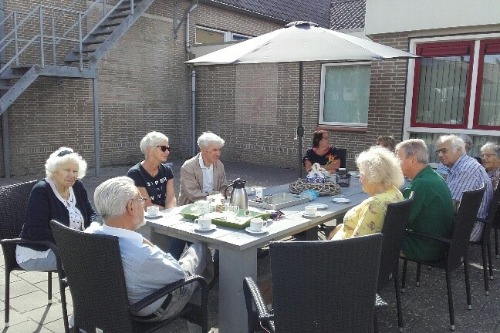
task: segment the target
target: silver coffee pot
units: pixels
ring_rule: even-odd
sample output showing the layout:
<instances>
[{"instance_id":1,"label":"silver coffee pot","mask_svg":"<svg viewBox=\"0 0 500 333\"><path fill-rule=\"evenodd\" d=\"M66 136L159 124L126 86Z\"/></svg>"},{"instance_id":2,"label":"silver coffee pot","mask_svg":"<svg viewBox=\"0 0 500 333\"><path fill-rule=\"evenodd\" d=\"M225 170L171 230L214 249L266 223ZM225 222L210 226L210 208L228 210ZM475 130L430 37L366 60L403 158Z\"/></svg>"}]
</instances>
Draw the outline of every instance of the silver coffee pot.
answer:
<instances>
[{"instance_id":1,"label":"silver coffee pot","mask_svg":"<svg viewBox=\"0 0 500 333\"><path fill-rule=\"evenodd\" d=\"M236 205L241 209L247 211L248 209L248 196L246 191L245 186L246 181L239 178L238 178L228 185L227 189L226 187L225 196L227 200L227 191L230 186L231 187L233 188L231 192L230 199L230 204L235 205Z\"/></svg>"}]
</instances>

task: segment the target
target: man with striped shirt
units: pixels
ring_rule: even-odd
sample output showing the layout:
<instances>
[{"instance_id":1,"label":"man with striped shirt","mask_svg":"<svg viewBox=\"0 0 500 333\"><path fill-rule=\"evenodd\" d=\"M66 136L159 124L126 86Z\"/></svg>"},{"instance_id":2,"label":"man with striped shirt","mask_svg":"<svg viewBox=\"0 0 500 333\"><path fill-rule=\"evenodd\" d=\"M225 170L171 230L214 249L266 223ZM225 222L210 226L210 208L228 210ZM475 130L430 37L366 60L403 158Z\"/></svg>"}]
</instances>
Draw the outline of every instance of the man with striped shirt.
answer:
<instances>
[{"instance_id":1,"label":"man with striped shirt","mask_svg":"<svg viewBox=\"0 0 500 333\"><path fill-rule=\"evenodd\" d=\"M484 184L486 188L484 194L478 213L478 219L487 219L489 205L493 195L492 184L484 168L478 163L476 159L467 155L464 141L456 135L445 135L438 139L436 144L437 148L436 153L443 165L448 168L448 176L446 181L452 195L452 199L460 201L463 192L479 188ZM476 222L470 237L470 241L478 241L482 236L483 223Z\"/></svg>"}]
</instances>

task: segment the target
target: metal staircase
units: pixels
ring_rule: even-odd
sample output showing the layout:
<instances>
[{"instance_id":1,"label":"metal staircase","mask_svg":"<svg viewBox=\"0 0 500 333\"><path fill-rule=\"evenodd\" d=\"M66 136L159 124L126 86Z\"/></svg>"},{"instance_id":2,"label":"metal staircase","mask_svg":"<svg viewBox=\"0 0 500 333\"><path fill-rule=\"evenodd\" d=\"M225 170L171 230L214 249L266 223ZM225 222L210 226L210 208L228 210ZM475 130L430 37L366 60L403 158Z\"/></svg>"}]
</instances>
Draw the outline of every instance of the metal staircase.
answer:
<instances>
[{"instance_id":1,"label":"metal staircase","mask_svg":"<svg viewBox=\"0 0 500 333\"><path fill-rule=\"evenodd\" d=\"M109 0L98 0L94 1L80 0L75 0L66 8L42 5L37 6L27 13L11 12L0 22L0 27L4 30L4 35L0 42L0 116L4 113L15 100L40 76L68 78L96 78L97 61L103 57L150 6L155 0L119 0L113 5L109 5ZM93 21L97 21L85 36L85 25L89 25ZM83 11L75 9L79 7L87 8ZM64 30L60 31L62 26Z\"/></svg>"}]
</instances>

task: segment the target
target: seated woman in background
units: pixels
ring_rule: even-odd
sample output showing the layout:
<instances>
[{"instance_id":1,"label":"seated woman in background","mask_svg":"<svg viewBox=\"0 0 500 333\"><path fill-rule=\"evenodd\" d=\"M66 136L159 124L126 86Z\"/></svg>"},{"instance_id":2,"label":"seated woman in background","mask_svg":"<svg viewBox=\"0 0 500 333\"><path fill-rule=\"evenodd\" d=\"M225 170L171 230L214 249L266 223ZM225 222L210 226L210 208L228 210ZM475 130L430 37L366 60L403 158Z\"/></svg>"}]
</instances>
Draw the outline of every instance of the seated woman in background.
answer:
<instances>
[{"instance_id":1,"label":"seated woman in background","mask_svg":"<svg viewBox=\"0 0 500 333\"><path fill-rule=\"evenodd\" d=\"M153 131L146 134L140 143L140 147L141 151L144 155L144 160L138 163L129 169L127 176L133 179L135 184L142 196L147 198L144 208L153 205L159 206L160 209L171 208L176 206L176 198L174 184L174 176L170 167L165 163L169 157L170 151L169 141L168 137L161 133Z\"/></svg>"},{"instance_id":2,"label":"seated woman in background","mask_svg":"<svg viewBox=\"0 0 500 333\"><path fill-rule=\"evenodd\" d=\"M375 146L361 153L356 160L356 163L360 173L360 181L364 191L370 196L365 201L349 210L344 216L343 223L336 227L330 234L328 239L338 240L380 232L382 229L388 204L403 201L403 194L398 189L404 182L404 178L396 155L385 148L379 146Z\"/></svg>"},{"instance_id":3,"label":"seated woman in background","mask_svg":"<svg viewBox=\"0 0 500 333\"><path fill-rule=\"evenodd\" d=\"M341 164L345 167L345 161L341 161L338 150L334 147L329 145L330 136L328 131L324 130L318 130L313 133L312 148L308 149L305 156L303 158L303 164L306 172L310 172L313 164L318 163L324 168L331 173L335 173L341 166Z\"/></svg>"},{"instance_id":4,"label":"seated woman in background","mask_svg":"<svg viewBox=\"0 0 500 333\"><path fill-rule=\"evenodd\" d=\"M61 147L49 156L45 164L46 178L35 184L31 192L29 200L26 221L21 231L20 238L36 241L49 241L55 243L49 223L54 219L74 229L83 230L93 221L97 220L97 216L88 199L87 192L79 179L83 178L86 172L87 165L81 156L68 147ZM56 258L54 252L43 245L25 245L16 246L16 261L24 270L43 271L56 270Z\"/></svg>"},{"instance_id":5,"label":"seated woman in background","mask_svg":"<svg viewBox=\"0 0 500 333\"><path fill-rule=\"evenodd\" d=\"M376 145L384 147L391 151L394 151L395 149L395 144L396 146L395 139L391 136L378 136Z\"/></svg>"},{"instance_id":6,"label":"seated woman in background","mask_svg":"<svg viewBox=\"0 0 500 333\"><path fill-rule=\"evenodd\" d=\"M481 147L481 158L482 164L486 170L489 176L492 181L494 191L497 187L499 182L500 176L500 146L492 142L488 142Z\"/></svg>"}]
</instances>

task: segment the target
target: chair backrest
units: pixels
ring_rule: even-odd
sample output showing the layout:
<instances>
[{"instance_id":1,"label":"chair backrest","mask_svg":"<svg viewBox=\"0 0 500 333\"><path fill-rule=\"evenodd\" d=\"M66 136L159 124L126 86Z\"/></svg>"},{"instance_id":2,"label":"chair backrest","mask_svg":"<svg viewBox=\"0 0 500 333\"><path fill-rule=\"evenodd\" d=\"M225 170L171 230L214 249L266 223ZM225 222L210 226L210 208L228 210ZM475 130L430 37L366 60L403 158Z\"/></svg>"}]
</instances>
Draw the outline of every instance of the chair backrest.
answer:
<instances>
[{"instance_id":1,"label":"chair backrest","mask_svg":"<svg viewBox=\"0 0 500 333\"><path fill-rule=\"evenodd\" d=\"M26 218L26 214L28 206L29 198L32 188L36 184L36 180L0 187L0 239L7 239L18 238ZM15 244L2 244L6 264L10 267L16 267L17 265L15 258Z\"/></svg>"},{"instance_id":2,"label":"chair backrest","mask_svg":"<svg viewBox=\"0 0 500 333\"><path fill-rule=\"evenodd\" d=\"M30 193L37 180L0 187L0 238L5 239L18 238L22 227L25 221Z\"/></svg>"},{"instance_id":3,"label":"chair backrest","mask_svg":"<svg viewBox=\"0 0 500 333\"><path fill-rule=\"evenodd\" d=\"M450 270L456 269L461 266L464 257L467 253L469 243L469 239L474 225L477 219L477 215L485 189L484 183L483 186L478 189L469 191L464 191L462 197L461 201L453 226L453 232L451 242L447 256L447 265Z\"/></svg>"},{"instance_id":4,"label":"chair backrest","mask_svg":"<svg viewBox=\"0 0 500 333\"><path fill-rule=\"evenodd\" d=\"M379 263L383 237L380 233L366 236L336 241L275 242L270 244L270 248L273 294L273 307L276 331L289 333L326 332L372 332Z\"/></svg>"},{"instance_id":5,"label":"chair backrest","mask_svg":"<svg viewBox=\"0 0 500 333\"><path fill-rule=\"evenodd\" d=\"M72 296L76 326L88 332L94 332L97 327L106 332L132 332L133 328L132 320L128 310L129 306L119 245L117 237L113 236L97 234L90 234L72 229L52 220L51 225L52 231L58 247L58 252L66 273Z\"/></svg>"},{"instance_id":6,"label":"chair backrest","mask_svg":"<svg viewBox=\"0 0 500 333\"><path fill-rule=\"evenodd\" d=\"M381 258L378 283L378 290L380 290L386 286L397 273L399 262L399 257L407 223L409 219L411 205L413 201L414 192L411 192L410 197L406 200L388 205L384 222L381 233L384 235L384 239L381 254Z\"/></svg>"},{"instance_id":7,"label":"chair backrest","mask_svg":"<svg viewBox=\"0 0 500 333\"><path fill-rule=\"evenodd\" d=\"M489 234L489 230L493 224L493 226L496 226L498 222L499 224L500 222L500 187L496 187L498 188L494 191L493 196L490 202L488 215L487 222L484 229L488 228L488 236Z\"/></svg>"},{"instance_id":8,"label":"chair backrest","mask_svg":"<svg viewBox=\"0 0 500 333\"><path fill-rule=\"evenodd\" d=\"M340 168L346 168L347 156L347 150L344 148L338 148L337 151L337 156L340 160L341 161L340 165Z\"/></svg>"}]
</instances>

